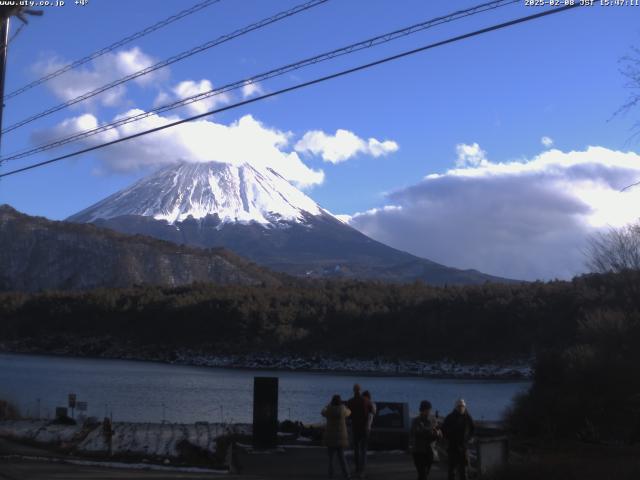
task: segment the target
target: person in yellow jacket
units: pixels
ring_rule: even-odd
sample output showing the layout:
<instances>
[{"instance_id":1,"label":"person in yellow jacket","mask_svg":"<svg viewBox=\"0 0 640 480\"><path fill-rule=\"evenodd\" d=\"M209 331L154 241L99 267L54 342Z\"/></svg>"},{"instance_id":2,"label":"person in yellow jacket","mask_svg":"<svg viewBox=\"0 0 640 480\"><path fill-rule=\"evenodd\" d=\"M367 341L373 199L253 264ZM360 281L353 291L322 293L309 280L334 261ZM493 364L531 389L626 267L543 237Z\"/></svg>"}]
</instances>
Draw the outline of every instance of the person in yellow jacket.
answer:
<instances>
[{"instance_id":1,"label":"person in yellow jacket","mask_svg":"<svg viewBox=\"0 0 640 480\"><path fill-rule=\"evenodd\" d=\"M334 471L334 457L337 456L344 478L351 479L345 456L345 450L349 445L349 440L346 422L346 419L350 416L351 412L344 404L339 395L334 395L331 400L330 404L325 407L321 412L322 416L326 418L326 426L324 434L324 443L328 450L329 462L329 477L333 479Z\"/></svg>"}]
</instances>

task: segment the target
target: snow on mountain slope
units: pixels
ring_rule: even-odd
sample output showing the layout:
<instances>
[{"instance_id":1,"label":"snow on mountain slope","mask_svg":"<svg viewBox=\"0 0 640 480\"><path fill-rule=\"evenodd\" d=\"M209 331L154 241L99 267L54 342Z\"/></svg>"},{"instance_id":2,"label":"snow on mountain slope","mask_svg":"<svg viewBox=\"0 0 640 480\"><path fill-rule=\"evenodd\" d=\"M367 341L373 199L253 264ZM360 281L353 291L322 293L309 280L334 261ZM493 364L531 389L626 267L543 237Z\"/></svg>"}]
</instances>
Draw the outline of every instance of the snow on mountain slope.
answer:
<instances>
[{"instance_id":1,"label":"snow on mountain slope","mask_svg":"<svg viewBox=\"0 0 640 480\"><path fill-rule=\"evenodd\" d=\"M207 163L183 163L164 168L67 219L73 223L90 223L126 234L153 237L173 243L203 248L224 247L253 262L276 271L298 276L375 279L396 282L421 280L433 284L476 284L503 280L471 270L458 270L400 251L369 238L332 215L274 171L246 164L238 165L211 162Z\"/></svg>"},{"instance_id":2,"label":"snow on mountain slope","mask_svg":"<svg viewBox=\"0 0 640 480\"><path fill-rule=\"evenodd\" d=\"M92 222L99 219L107 219L125 215L138 215L166 221L171 224L185 220L190 216L197 220L216 213L223 223L237 222L242 223L256 222L266 226L282 221L304 222L305 215L330 214L307 196L274 171L270 169L259 170L246 163L238 166L215 162L202 163L183 163L163 169L118 192L72 216L68 220L76 222Z\"/></svg>"}]
</instances>

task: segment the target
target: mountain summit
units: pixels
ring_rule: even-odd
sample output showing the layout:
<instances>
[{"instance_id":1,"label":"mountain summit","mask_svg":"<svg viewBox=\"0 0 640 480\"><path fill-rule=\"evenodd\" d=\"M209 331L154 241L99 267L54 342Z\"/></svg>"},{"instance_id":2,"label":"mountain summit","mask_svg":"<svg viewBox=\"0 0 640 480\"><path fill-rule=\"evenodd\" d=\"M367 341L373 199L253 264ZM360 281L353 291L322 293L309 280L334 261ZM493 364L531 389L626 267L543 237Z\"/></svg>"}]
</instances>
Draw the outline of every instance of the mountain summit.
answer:
<instances>
[{"instance_id":1,"label":"mountain summit","mask_svg":"<svg viewBox=\"0 0 640 480\"><path fill-rule=\"evenodd\" d=\"M334 277L372 279L401 282L419 280L434 284L471 284L505 280L475 271L450 268L395 249L374 240L342 222L271 169L258 169L248 164L234 165L211 162L207 163L183 163L162 169L127 188L70 217L67 221L93 224L126 233L147 235L176 243L208 248L225 247L261 265L289 274L310 277Z\"/></svg>"},{"instance_id":2,"label":"mountain summit","mask_svg":"<svg viewBox=\"0 0 640 480\"><path fill-rule=\"evenodd\" d=\"M172 224L191 218L202 219L210 215L216 215L222 223L236 222L246 224L254 222L265 226L276 225L281 222L301 222L309 215L329 214L272 169L259 170L246 163L239 166L215 162L204 163L185 163L165 168L125 189L72 216L67 220L77 222L92 222L99 219L108 219L124 215L151 217Z\"/></svg>"}]
</instances>

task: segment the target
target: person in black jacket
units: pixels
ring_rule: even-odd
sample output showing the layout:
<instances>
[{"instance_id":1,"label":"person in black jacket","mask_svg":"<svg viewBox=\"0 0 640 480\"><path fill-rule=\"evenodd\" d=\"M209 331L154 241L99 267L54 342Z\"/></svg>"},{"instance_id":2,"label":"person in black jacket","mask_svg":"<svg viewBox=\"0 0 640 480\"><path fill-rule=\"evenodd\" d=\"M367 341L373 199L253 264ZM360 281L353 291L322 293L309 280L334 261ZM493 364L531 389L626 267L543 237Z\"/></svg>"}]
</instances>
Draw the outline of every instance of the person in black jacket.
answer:
<instances>
[{"instance_id":1,"label":"person in black jacket","mask_svg":"<svg viewBox=\"0 0 640 480\"><path fill-rule=\"evenodd\" d=\"M351 412L351 420L352 440L356 473L356 477L363 478L367 461L367 452L369 435L368 434L368 423L369 417L373 412L373 408L369 399L361 394L361 388L359 384L355 384L353 388L354 396L346 402L347 407Z\"/></svg>"},{"instance_id":2,"label":"person in black jacket","mask_svg":"<svg viewBox=\"0 0 640 480\"><path fill-rule=\"evenodd\" d=\"M418 474L418 480L426 480L434 460L433 443L442 437L442 435L435 422L431 417L431 410L432 406L429 401L423 400L420 405L420 412L419 416L413 419L410 432L410 443L411 451L416 469Z\"/></svg>"},{"instance_id":3,"label":"person in black jacket","mask_svg":"<svg viewBox=\"0 0 640 480\"><path fill-rule=\"evenodd\" d=\"M467 480L467 468L469 464L467 445L474 432L475 428L473 420L467 409L466 403L463 399L459 399L456 403L454 410L446 417L442 428L444 436L448 443L448 476L449 480L455 480L456 469L459 473L460 480Z\"/></svg>"}]
</instances>

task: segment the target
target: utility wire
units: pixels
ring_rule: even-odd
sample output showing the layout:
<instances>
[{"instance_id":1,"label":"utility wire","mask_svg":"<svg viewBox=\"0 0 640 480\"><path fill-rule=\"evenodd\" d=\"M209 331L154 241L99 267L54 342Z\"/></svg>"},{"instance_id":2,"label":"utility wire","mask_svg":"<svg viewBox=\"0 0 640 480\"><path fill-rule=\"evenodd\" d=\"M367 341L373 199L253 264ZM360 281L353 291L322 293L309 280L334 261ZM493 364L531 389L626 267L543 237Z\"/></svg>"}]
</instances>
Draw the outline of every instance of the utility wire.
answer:
<instances>
[{"instance_id":1,"label":"utility wire","mask_svg":"<svg viewBox=\"0 0 640 480\"><path fill-rule=\"evenodd\" d=\"M190 96L168 104L162 105L148 111L124 117L110 123L76 133L49 143L43 144L0 158L0 162L21 159L95 135L123 125L144 119L154 115L172 110L252 84L264 81L278 76L341 56L349 54L395 40L439 25L515 3L520 3L522 0L495 0L486 3L438 17L387 33L301 60L297 62L213 89Z\"/></svg>"},{"instance_id":2,"label":"utility wire","mask_svg":"<svg viewBox=\"0 0 640 480\"><path fill-rule=\"evenodd\" d=\"M21 23L10 37L6 43L7 46L10 45L21 32L25 26L25 24ZM0 45L0 49L6 48L4 42Z\"/></svg>"},{"instance_id":3,"label":"utility wire","mask_svg":"<svg viewBox=\"0 0 640 480\"><path fill-rule=\"evenodd\" d=\"M624 192L628 190L632 189L632 188L640 185L640 181L638 182L636 182L629 185L620 190L620 192Z\"/></svg>"},{"instance_id":4,"label":"utility wire","mask_svg":"<svg viewBox=\"0 0 640 480\"><path fill-rule=\"evenodd\" d=\"M14 32L10 38L8 42L8 44L11 44L21 32L25 26L27 24L21 23Z\"/></svg>"},{"instance_id":5,"label":"utility wire","mask_svg":"<svg viewBox=\"0 0 640 480\"><path fill-rule=\"evenodd\" d=\"M397 54L321 77L249 99L173 122L101 144L89 147L41 162L0 174L0 178L5 177L53 163L150 134L215 114L230 110L276 96L347 75L409 56L428 50L505 28L579 7L580 3L547 10L464 34Z\"/></svg>"},{"instance_id":6,"label":"utility wire","mask_svg":"<svg viewBox=\"0 0 640 480\"><path fill-rule=\"evenodd\" d=\"M181 11L142 30L130 35L84 57L64 66L5 95L3 100L6 101L50 80L59 76L68 71L83 65L97 58L169 25L174 22L193 14L221 1L222 0L204 0L187 9ZM15 38L23 25L21 25L14 35Z\"/></svg>"},{"instance_id":7,"label":"utility wire","mask_svg":"<svg viewBox=\"0 0 640 480\"><path fill-rule=\"evenodd\" d=\"M1 133L4 134L17 129L34 121L86 100L106 91L132 80L148 74L182 60L246 34L325 3L330 0L311 0L290 9L266 18L228 34L222 36L186 51L180 53L160 62L114 81L79 96L66 102L59 104L44 111L26 118L5 128Z\"/></svg>"}]
</instances>

